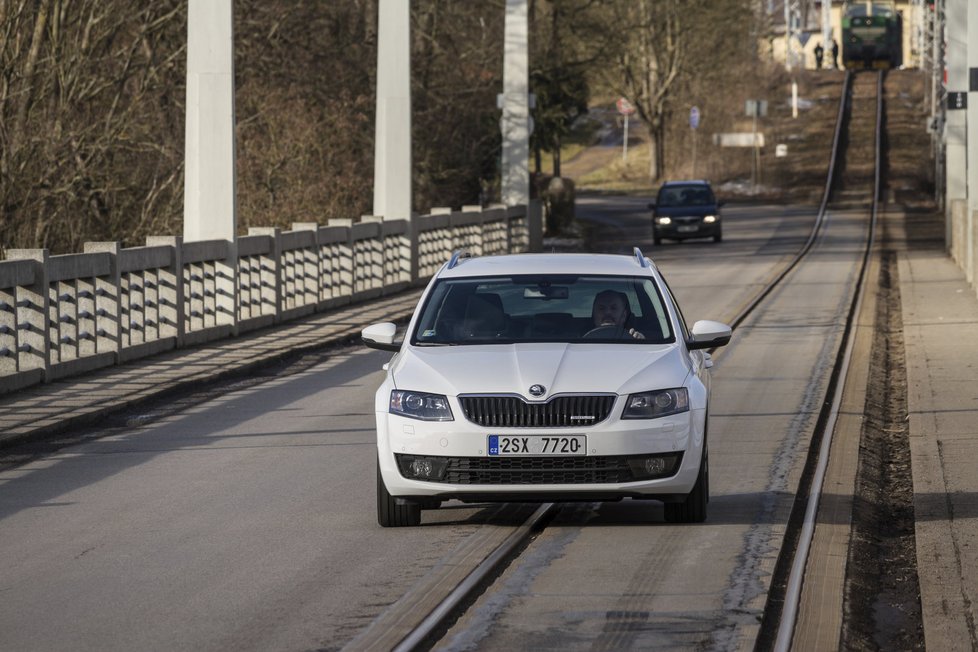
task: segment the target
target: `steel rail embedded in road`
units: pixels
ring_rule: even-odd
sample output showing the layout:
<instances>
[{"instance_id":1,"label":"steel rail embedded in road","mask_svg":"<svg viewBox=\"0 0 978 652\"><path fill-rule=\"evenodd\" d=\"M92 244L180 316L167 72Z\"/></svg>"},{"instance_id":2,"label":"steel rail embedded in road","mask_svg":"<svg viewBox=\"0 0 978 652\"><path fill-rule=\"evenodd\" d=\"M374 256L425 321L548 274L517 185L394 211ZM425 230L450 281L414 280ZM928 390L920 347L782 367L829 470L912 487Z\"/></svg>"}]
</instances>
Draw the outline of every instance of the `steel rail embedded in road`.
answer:
<instances>
[{"instance_id":1,"label":"steel rail embedded in road","mask_svg":"<svg viewBox=\"0 0 978 652\"><path fill-rule=\"evenodd\" d=\"M828 393L832 395L832 402L824 404L818 420L821 425L821 439L818 454L798 543L794 553L774 647L777 652L787 652L791 646L800 603L805 571L814 534L816 518L833 438L833 433L841 405L847 376L855 341L853 333L865 292L867 272L875 240L878 215L878 202L880 187L880 160L883 88L882 90L883 73L878 71L876 86L876 109L874 139L874 176L868 236L856 284L856 289L843 332L840 352L831 376ZM843 94L843 104L851 88L850 80L852 73L848 72L846 78L847 86ZM833 146L833 166L836 151Z\"/></svg>"},{"instance_id":2,"label":"steel rail embedded in road","mask_svg":"<svg viewBox=\"0 0 978 652\"><path fill-rule=\"evenodd\" d=\"M394 652L411 652L442 626L449 618L453 617L484 581L494 575L496 571L508 564L511 553L519 548L535 533L537 525L545 519L554 507L555 503L544 503L482 562L415 628L394 648Z\"/></svg>"}]
</instances>

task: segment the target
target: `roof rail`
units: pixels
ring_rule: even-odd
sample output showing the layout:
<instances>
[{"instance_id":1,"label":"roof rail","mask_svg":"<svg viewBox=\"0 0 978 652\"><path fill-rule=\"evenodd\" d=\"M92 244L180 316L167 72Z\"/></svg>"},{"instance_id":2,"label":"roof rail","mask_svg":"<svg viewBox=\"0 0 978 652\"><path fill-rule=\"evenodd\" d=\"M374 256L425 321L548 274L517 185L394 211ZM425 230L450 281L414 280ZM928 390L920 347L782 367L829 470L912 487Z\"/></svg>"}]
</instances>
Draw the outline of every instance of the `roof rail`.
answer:
<instances>
[{"instance_id":1,"label":"roof rail","mask_svg":"<svg viewBox=\"0 0 978 652\"><path fill-rule=\"evenodd\" d=\"M447 269L452 269L459 264L463 258L468 258L472 257L471 253L466 249L458 249L453 252L451 256L450 260L447 265Z\"/></svg>"},{"instance_id":2,"label":"roof rail","mask_svg":"<svg viewBox=\"0 0 978 652\"><path fill-rule=\"evenodd\" d=\"M637 261L640 266L644 268L649 267L649 263L646 258L642 252L638 247L633 247L633 254Z\"/></svg>"}]
</instances>

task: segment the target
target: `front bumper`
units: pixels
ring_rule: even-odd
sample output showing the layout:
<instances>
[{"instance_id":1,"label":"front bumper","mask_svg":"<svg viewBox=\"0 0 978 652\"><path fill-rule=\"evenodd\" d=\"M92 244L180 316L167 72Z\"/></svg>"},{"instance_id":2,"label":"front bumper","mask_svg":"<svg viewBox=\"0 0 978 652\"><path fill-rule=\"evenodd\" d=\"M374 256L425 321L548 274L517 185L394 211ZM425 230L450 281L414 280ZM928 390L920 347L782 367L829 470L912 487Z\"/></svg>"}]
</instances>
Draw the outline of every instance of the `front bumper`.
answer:
<instances>
[{"instance_id":1,"label":"front bumper","mask_svg":"<svg viewBox=\"0 0 978 652\"><path fill-rule=\"evenodd\" d=\"M388 491L393 497L501 501L615 500L626 497L670 499L687 494L695 484L702 455L705 427L705 409L695 409L681 414L649 420L619 420L613 417L595 426L576 428L486 428L462 419L450 422L425 422L383 412L376 412L380 470ZM575 457L563 456L508 457L488 456L488 436L493 435L538 435L583 434L587 436L587 455ZM443 481L422 481L404 476L398 466L398 456L430 456L453 466L455 472L446 475ZM657 454L676 454L678 469L669 477L636 481L628 470L628 460ZM507 472L513 482L506 482Z\"/></svg>"},{"instance_id":2,"label":"front bumper","mask_svg":"<svg viewBox=\"0 0 978 652\"><path fill-rule=\"evenodd\" d=\"M712 223L704 223L701 218L689 219L685 221L678 221L682 218L673 218L672 224L663 225L653 220L653 227L655 234L662 238L679 240L693 238L702 238L713 237L720 233L722 221L718 220Z\"/></svg>"}]
</instances>

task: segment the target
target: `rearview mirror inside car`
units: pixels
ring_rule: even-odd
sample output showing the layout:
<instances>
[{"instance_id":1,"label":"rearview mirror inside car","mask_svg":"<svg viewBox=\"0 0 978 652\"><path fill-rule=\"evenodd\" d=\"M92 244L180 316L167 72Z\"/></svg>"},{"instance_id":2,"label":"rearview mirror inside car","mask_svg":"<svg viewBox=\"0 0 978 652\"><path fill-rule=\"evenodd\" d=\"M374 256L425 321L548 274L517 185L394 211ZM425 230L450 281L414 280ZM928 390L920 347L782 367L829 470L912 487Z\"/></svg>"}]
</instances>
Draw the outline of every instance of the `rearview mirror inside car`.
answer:
<instances>
[{"instance_id":1,"label":"rearview mirror inside car","mask_svg":"<svg viewBox=\"0 0 978 652\"><path fill-rule=\"evenodd\" d=\"M523 297L526 299L540 299L544 300L565 299L569 298L569 288L565 286L557 286L542 285L535 287L528 287L524 289Z\"/></svg>"}]
</instances>

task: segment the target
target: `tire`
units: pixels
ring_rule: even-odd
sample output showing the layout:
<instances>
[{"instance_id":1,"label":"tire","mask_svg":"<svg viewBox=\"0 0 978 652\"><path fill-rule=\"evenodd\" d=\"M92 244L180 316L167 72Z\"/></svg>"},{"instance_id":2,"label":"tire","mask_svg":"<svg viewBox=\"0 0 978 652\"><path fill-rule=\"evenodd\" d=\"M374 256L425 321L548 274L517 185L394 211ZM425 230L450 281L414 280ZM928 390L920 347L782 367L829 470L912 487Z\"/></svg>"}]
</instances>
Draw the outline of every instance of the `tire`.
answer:
<instances>
[{"instance_id":1,"label":"tire","mask_svg":"<svg viewBox=\"0 0 978 652\"><path fill-rule=\"evenodd\" d=\"M653 244L657 246L662 244L662 237L657 234L653 234Z\"/></svg>"},{"instance_id":2,"label":"tire","mask_svg":"<svg viewBox=\"0 0 978 652\"><path fill-rule=\"evenodd\" d=\"M722 231L717 231L713 238L713 242L718 243L722 242Z\"/></svg>"},{"instance_id":3,"label":"tire","mask_svg":"<svg viewBox=\"0 0 978 652\"><path fill-rule=\"evenodd\" d=\"M666 521L672 523L699 523L706 520L707 512L707 505L709 501L709 480L708 453L705 448L696 482L692 490L686 497L684 501L677 503L665 503L664 510Z\"/></svg>"},{"instance_id":4,"label":"tire","mask_svg":"<svg viewBox=\"0 0 978 652\"><path fill-rule=\"evenodd\" d=\"M400 506L389 493L383 480L378 461L376 474L377 486L377 513L378 523L383 527L411 527L420 525L421 519L421 505L414 503Z\"/></svg>"}]
</instances>

